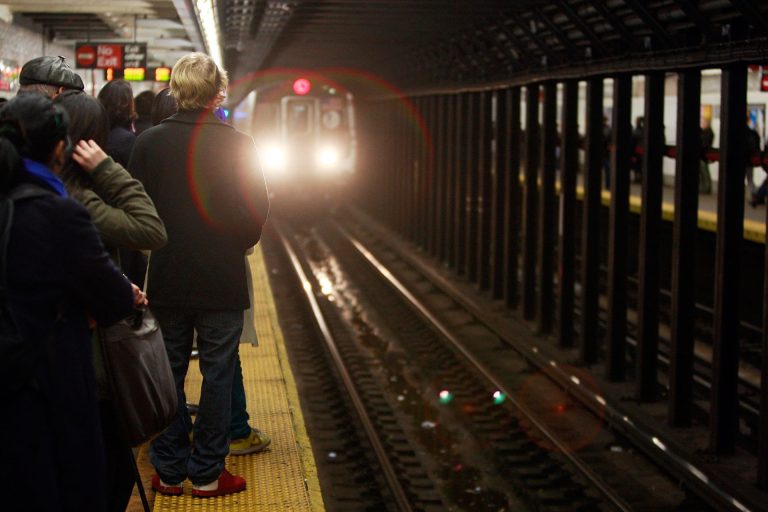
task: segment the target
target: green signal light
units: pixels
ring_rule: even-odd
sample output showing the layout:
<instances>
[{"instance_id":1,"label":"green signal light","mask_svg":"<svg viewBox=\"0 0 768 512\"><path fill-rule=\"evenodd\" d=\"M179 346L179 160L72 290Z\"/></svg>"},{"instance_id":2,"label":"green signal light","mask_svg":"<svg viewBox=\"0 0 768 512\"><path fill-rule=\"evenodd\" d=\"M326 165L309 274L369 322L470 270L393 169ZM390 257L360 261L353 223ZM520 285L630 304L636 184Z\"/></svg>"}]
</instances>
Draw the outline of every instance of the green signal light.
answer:
<instances>
[{"instance_id":1,"label":"green signal light","mask_svg":"<svg viewBox=\"0 0 768 512\"><path fill-rule=\"evenodd\" d=\"M442 404L447 404L453 401L453 395L450 391L446 390L442 390L439 394L439 402Z\"/></svg>"},{"instance_id":2,"label":"green signal light","mask_svg":"<svg viewBox=\"0 0 768 512\"><path fill-rule=\"evenodd\" d=\"M493 394L493 401L495 405L499 405L503 403L506 399L506 395L500 391L496 390Z\"/></svg>"}]
</instances>

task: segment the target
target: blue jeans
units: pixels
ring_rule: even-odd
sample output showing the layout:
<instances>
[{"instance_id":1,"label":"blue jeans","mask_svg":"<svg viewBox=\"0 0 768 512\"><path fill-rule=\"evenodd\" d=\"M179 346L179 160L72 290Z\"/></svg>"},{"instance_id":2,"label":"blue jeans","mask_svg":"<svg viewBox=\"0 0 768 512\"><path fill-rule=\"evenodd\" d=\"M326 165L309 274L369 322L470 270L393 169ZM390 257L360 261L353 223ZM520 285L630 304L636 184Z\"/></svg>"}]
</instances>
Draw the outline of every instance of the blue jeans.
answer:
<instances>
[{"instance_id":1,"label":"blue jeans","mask_svg":"<svg viewBox=\"0 0 768 512\"><path fill-rule=\"evenodd\" d=\"M232 439L240 439L248 437L251 432L251 426L248 424L249 418L246 407L246 398L243 380L243 376L240 358L238 352L235 368L232 389L231 405L232 407L230 429L230 435Z\"/></svg>"},{"instance_id":2,"label":"blue jeans","mask_svg":"<svg viewBox=\"0 0 768 512\"><path fill-rule=\"evenodd\" d=\"M151 461L163 481L169 484L176 484L189 477L193 484L200 485L217 480L224 468L224 461L229 449L229 434L231 407L232 386L237 358L238 345L243 325L243 310L196 310L156 307L153 310L160 324L176 385L179 407L176 417L170 426L152 442L150 449ZM199 408L193 428L188 409L182 405L186 403L184 384L191 355L193 335L196 329L200 368L203 378ZM194 441L190 443L189 432L194 428Z\"/></svg>"}]
</instances>

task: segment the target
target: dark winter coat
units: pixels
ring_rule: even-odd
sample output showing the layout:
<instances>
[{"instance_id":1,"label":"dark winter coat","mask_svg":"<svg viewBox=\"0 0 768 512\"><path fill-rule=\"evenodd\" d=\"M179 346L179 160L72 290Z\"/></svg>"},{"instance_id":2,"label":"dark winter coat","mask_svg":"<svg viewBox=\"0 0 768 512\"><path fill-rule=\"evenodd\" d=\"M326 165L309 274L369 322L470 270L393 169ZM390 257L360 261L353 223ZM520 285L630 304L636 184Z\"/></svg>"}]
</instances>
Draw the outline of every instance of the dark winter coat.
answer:
<instances>
[{"instance_id":1,"label":"dark winter coat","mask_svg":"<svg viewBox=\"0 0 768 512\"><path fill-rule=\"evenodd\" d=\"M16 201L7 257L8 301L23 340L48 347L39 363L33 384L27 386L4 404L0 429L0 459L2 466L0 485L6 500L21 499L18 508L6 502L9 510L81 511L104 509L104 452L98 416L88 314L101 325L108 325L128 315L132 311L133 297L130 285L107 254L86 210L72 199L51 195ZM25 173L23 180L47 187L43 182ZM10 467L10 475L4 472Z\"/></svg>"},{"instance_id":2,"label":"dark winter coat","mask_svg":"<svg viewBox=\"0 0 768 512\"><path fill-rule=\"evenodd\" d=\"M158 306L209 309L247 309L250 303L246 283L244 252L259 240L269 205L266 186L251 137L238 131L214 117L210 111L181 111L142 133L137 139L129 166L129 172L143 183L166 227L168 238L167 246L151 254L148 288L150 303Z\"/></svg>"},{"instance_id":3,"label":"dark winter coat","mask_svg":"<svg viewBox=\"0 0 768 512\"><path fill-rule=\"evenodd\" d=\"M132 131L124 127L119 126L115 126L110 129L104 151L118 163L124 167L127 167L135 140L136 136Z\"/></svg>"}]
</instances>

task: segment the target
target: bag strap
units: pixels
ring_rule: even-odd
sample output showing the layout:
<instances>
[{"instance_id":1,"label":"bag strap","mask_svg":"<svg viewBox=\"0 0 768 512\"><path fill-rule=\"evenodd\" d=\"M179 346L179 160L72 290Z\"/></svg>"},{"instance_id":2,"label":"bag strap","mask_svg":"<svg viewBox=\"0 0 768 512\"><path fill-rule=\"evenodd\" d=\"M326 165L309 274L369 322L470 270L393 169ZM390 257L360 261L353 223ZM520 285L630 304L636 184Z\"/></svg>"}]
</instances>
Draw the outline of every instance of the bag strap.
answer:
<instances>
[{"instance_id":1,"label":"bag strap","mask_svg":"<svg viewBox=\"0 0 768 512\"><path fill-rule=\"evenodd\" d=\"M128 450L131 462L134 473L134 478L139 492L143 507L145 512L151 512L150 506L148 502L140 472L139 471L136 459L134 455L133 450L130 446L126 448Z\"/></svg>"}]
</instances>

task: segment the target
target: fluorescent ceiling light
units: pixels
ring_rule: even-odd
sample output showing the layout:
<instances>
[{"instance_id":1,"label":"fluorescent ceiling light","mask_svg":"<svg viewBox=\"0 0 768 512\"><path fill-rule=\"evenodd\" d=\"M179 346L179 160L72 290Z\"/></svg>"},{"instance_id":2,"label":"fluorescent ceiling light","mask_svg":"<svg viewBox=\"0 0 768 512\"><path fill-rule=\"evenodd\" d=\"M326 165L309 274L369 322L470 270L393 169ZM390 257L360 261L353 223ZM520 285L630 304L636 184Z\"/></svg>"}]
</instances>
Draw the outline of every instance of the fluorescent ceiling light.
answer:
<instances>
[{"instance_id":1,"label":"fluorescent ceiling light","mask_svg":"<svg viewBox=\"0 0 768 512\"><path fill-rule=\"evenodd\" d=\"M219 67L223 69L223 62L218 29L215 0L194 0L194 4L204 41L209 55Z\"/></svg>"}]
</instances>

